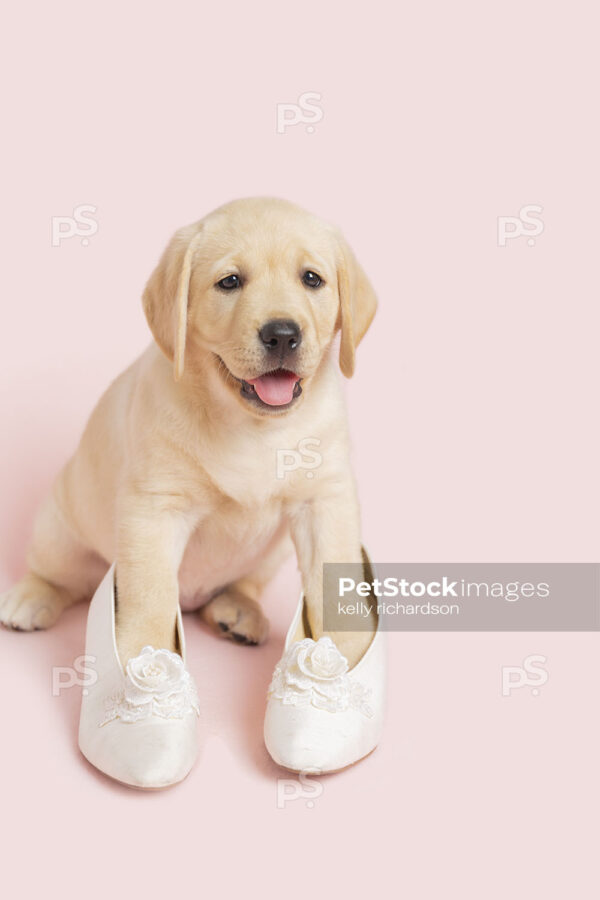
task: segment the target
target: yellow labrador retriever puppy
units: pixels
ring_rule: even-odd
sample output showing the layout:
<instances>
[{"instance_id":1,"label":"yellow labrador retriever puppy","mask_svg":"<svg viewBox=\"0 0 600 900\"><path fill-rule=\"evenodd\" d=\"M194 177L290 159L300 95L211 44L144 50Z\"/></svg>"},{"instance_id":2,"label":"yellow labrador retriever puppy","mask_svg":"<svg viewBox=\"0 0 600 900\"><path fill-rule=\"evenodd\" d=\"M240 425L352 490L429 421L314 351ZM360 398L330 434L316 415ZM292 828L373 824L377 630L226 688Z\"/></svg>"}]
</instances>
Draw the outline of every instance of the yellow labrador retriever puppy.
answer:
<instances>
[{"instance_id":1,"label":"yellow labrador retriever puppy","mask_svg":"<svg viewBox=\"0 0 600 900\"><path fill-rule=\"evenodd\" d=\"M91 597L110 561L117 559L117 646L123 663L149 645L174 649L177 600L184 609L202 608L202 616L220 634L245 643L261 643L269 628L256 599L293 542L307 599L309 625L314 638L323 635L322 566L324 562L361 562L359 508L349 461L347 427L336 362L331 351L334 336L341 329L339 365L347 378L353 374L355 349L371 322L377 305L373 289L343 238L335 229L286 201L260 198L231 202L174 235L144 290L143 306L155 343L109 387L94 410L76 452L59 475L52 492L37 516L25 578L0 598L0 622L21 631L49 627L72 602ZM321 457L318 468L289 470L280 461L309 438ZM339 648L354 665L373 635L364 633L335 635Z\"/></svg>"}]
</instances>

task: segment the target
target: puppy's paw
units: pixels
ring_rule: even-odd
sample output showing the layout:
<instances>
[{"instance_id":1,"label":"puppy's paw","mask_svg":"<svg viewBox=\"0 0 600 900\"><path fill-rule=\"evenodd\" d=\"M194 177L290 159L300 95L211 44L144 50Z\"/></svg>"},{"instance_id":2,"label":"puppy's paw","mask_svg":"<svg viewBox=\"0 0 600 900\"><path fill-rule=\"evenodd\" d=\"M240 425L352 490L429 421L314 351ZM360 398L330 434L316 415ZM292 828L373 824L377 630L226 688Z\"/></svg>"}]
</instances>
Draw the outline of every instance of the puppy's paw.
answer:
<instances>
[{"instance_id":1,"label":"puppy's paw","mask_svg":"<svg viewBox=\"0 0 600 900\"><path fill-rule=\"evenodd\" d=\"M36 575L29 573L18 583L0 596L0 624L10 629L18 631L28 631L39 630L48 628L55 623L65 606L64 599L60 591Z\"/></svg>"},{"instance_id":2,"label":"puppy's paw","mask_svg":"<svg viewBox=\"0 0 600 900\"><path fill-rule=\"evenodd\" d=\"M200 610L201 618L221 636L245 645L255 645L263 643L268 637L269 623L262 611L259 603L232 587L215 597Z\"/></svg>"}]
</instances>

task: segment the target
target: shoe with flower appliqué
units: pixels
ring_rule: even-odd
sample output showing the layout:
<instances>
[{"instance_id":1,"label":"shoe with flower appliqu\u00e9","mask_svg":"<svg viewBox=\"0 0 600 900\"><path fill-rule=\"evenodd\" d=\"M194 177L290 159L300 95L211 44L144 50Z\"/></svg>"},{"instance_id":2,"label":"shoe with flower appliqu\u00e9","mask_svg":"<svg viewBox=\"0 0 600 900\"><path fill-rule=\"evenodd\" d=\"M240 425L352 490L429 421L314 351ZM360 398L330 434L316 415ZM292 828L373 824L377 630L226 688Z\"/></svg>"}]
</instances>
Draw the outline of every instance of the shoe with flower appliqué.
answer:
<instances>
[{"instance_id":1,"label":"shoe with flower appliqu\u00e9","mask_svg":"<svg viewBox=\"0 0 600 900\"><path fill-rule=\"evenodd\" d=\"M379 618L370 643L361 659L352 669L330 637L325 636L316 641L305 635L305 600L302 596L286 638L284 654L275 669L269 689L264 729L266 747L275 762L291 771L328 773L343 769L368 755L378 744L383 727L386 677L384 637Z\"/></svg>"},{"instance_id":2,"label":"shoe with flower appliqu\u00e9","mask_svg":"<svg viewBox=\"0 0 600 900\"><path fill-rule=\"evenodd\" d=\"M197 721L199 712L195 684L185 665L185 648L180 609L177 613L177 642L179 653L147 646L123 668L117 652L115 636L115 583L113 566L102 581L90 605L86 637L86 654L88 665L95 673L84 688L79 731L79 747L88 761L103 773L124 784L143 789L156 789L168 787L181 781L190 772L198 753Z\"/></svg>"}]
</instances>

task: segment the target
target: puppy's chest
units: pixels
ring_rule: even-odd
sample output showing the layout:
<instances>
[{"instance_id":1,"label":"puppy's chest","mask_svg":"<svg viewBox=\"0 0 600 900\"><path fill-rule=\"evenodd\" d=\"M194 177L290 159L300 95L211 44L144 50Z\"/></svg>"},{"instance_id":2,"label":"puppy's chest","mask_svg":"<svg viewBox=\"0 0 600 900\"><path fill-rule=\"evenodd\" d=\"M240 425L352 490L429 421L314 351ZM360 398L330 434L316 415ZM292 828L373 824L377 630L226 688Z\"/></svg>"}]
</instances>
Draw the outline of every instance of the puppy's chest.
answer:
<instances>
[{"instance_id":1,"label":"puppy's chest","mask_svg":"<svg viewBox=\"0 0 600 900\"><path fill-rule=\"evenodd\" d=\"M303 454L304 442L300 440L301 450L297 449L299 441L283 436L278 442L246 442L232 434L232 440L225 446L220 446L219 451L201 459L202 469L210 483L213 508L220 511L227 506L228 513L234 513L236 504L242 511L241 515L253 514L267 506L279 504L297 493L299 480L296 474L299 469L308 470L305 466L315 466L314 460L321 460L317 453L311 455L309 447ZM229 501L233 501L232 508Z\"/></svg>"},{"instance_id":2,"label":"puppy's chest","mask_svg":"<svg viewBox=\"0 0 600 900\"><path fill-rule=\"evenodd\" d=\"M187 608L205 602L219 588L251 572L256 566L269 548L285 532L286 522L281 505L271 501L261 508L245 508L224 499L222 506L203 519L189 540L180 572L180 580L182 591L182 602Z\"/></svg>"}]
</instances>

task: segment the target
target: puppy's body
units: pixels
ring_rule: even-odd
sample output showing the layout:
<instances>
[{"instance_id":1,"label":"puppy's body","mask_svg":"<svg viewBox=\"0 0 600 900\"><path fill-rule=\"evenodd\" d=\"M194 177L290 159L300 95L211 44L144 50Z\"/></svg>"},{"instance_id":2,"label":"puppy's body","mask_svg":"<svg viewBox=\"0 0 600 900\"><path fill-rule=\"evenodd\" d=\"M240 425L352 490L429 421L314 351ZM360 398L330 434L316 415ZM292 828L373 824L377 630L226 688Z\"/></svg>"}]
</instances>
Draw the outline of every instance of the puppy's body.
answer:
<instances>
[{"instance_id":1,"label":"puppy's body","mask_svg":"<svg viewBox=\"0 0 600 900\"><path fill-rule=\"evenodd\" d=\"M261 589L295 543L315 635L322 632L321 570L323 562L360 560L359 511L349 462L347 426L337 367L331 349L336 329L342 328L342 367L352 372L354 348L374 313L374 296L347 248L336 256L334 232L313 217L282 201L253 200L234 203L175 236L148 285L143 302L156 342L110 386L94 410L75 455L65 467L37 518L26 577L0 600L0 621L24 629L49 626L70 602L90 596L110 561L117 559L117 644L124 662L146 645L174 647L174 612L178 598L184 610L203 606L203 616L218 630L241 641L258 642L266 637L266 622L256 601ZM298 346L288 337L265 341L263 322L297 322ZM288 371L294 372L294 395L285 404L273 401L273 381L285 392ZM299 449L307 439L320 458L316 468L303 468ZM307 268L323 273L319 294L297 281ZM339 636L350 655L360 654L366 636ZM240 286L233 291L219 286L225 272L235 270ZM301 464L295 470L281 463L295 453ZM340 277L356 296L344 298Z\"/></svg>"},{"instance_id":2,"label":"puppy's body","mask_svg":"<svg viewBox=\"0 0 600 900\"><path fill-rule=\"evenodd\" d=\"M341 389L334 361L325 361L302 408L292 417L249 420L243 409L225 417L210 402L202 381L183 392L173 384L171 366L154 344L111 385L92 414L77 452L58 478L54 492L66 523L85 549L93 550L106 564L117 556L115 523L118 517L117 498L127 469L135 459L139 478L149 482L158 502L179 496L185 488L186 498L199 510L197 523L189 539L179 571L180 601L183 609L196 609L227 585L270 568L269 561L279 561L293 548L289 540L289 518L319 490L319 482L336 476L336 469L348 468L347 433ZM309 436L324 461L315 469L282 470L283 452L293 452Z\"/></svg>"}]
</instances>

